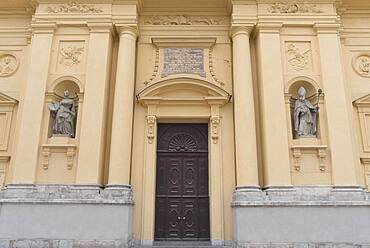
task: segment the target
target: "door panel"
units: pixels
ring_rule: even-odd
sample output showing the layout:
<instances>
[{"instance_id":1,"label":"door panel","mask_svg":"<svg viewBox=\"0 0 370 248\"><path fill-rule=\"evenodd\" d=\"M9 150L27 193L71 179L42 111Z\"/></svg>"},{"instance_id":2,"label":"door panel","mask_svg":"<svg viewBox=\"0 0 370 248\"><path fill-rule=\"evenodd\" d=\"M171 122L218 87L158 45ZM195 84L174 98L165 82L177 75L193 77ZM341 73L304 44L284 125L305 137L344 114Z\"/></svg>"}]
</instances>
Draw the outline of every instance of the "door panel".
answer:
<instances>
[{"instance_id":1,"label":"door panel","mask_svg":"<svg viewBox=\"0 0 370 248\"><path fill-rule=\"evenodd\" d=\"M209 240L210 236L209 227L208 162L208 129L207 125L201 124L158 124L158 133L156 194L155 227L155 240Z\"/></svg>"}]
</instances>

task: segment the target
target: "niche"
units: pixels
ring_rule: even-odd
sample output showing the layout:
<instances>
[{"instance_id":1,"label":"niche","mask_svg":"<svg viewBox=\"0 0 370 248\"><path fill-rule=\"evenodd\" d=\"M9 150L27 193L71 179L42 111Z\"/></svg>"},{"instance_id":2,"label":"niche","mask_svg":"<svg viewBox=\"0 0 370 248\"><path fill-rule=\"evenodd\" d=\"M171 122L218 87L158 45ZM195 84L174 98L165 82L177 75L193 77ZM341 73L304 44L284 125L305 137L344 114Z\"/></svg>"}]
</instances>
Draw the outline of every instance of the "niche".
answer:
<instances>
[{"instance_id":1,"label":"niche","mask_svg":"<svg viewBox=\"0 0 370 248\"><path fill-rule=\"evenodd\" d=\"M76 133L78 109L80 90L79 86L72 80L63 80L56 85L52 93L49 93L48 110L50 111L50 115L48 129L48 137L66 137L74 139L76 137Z\"/></svg>"},{"instance_id":2,"label":"niche","mask_svg":"<svg viewBox=\"0 0 370 248\"><path fill-rule=\"evenodd\" d=\"M290 114L291 130L293 139L314 138L320 138L319 114L320 110L319 103L320 105L320 98L322 95L321 89L315 87L310 83L304 80L300 80L293 83L289 88L289 106Z\"/></svg>"}]
</instances>

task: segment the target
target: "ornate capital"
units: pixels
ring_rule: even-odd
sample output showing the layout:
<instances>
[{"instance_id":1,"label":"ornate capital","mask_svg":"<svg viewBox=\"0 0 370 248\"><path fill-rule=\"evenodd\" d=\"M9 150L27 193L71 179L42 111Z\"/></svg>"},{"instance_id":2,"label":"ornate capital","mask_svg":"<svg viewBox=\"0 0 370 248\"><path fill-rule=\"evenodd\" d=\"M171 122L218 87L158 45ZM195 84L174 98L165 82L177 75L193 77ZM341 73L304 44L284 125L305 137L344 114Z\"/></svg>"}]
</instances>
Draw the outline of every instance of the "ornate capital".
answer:
<instances>
[{"instance_id":1,"label":"ornate capital","mask_svg":"<svg viewBox=\"0 0 370 248\"><path fill-rule=\"evenodd\" d=\"M120 37L125 36L123 35L128 35L132 36L132 38L136 40L139 34L139 32L137 26L134 26L122 24L115 24L115 27Z\"/></svg>"},{"instance_id":2,"label":"ornate capital","mask_svg":"<svg viewBox=\"0 0 370 248\"><path fill-rule=\"evenodd\" d=\"M230 32L230 36L233 38L239 35L245 35L249 36L253 30L255 25L253 24L249 24L247 25L239 26L235 26L231 28Z\"/></svg>"}]
</instances>

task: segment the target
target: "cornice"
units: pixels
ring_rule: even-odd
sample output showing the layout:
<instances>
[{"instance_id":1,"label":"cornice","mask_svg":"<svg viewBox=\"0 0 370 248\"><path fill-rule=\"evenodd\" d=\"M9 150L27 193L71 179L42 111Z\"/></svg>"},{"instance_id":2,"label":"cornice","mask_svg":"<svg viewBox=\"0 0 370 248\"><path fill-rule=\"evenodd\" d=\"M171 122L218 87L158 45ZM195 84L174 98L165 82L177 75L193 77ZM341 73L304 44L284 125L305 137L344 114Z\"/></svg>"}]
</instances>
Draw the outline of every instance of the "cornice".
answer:
<instances>
[{"instance_id":1,"label":"cornice","mask_svg":"<svg viewBox=\"0 0 370 248\"><path fill-rule=\"evenodd\" d=\"M256 31L259 33L280 33L280 31L283 26L283 22L278 22L279 21L275 22L258 22L256 26Z\"/></svg>"},{"instance_id":2,"label":"cornice","mask_svg":"<svg viewBox=\"0 0 370 248\"><path fill-rule=\"evenodd\" d=\"M56 22L34 22L32 23L31 24L32 33L34 34L50 34L54 33L57 27L57 26Z\"/></svg>"}]
</instances>

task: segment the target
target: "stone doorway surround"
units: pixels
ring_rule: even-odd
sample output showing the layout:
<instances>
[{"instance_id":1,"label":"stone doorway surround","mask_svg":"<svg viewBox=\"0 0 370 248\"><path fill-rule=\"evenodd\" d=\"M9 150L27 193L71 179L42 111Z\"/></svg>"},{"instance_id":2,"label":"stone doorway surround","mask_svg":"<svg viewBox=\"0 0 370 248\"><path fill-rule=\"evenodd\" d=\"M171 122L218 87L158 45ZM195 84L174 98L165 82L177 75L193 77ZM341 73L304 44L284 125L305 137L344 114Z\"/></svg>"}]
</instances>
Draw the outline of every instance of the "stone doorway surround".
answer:
<instances>
[{"instance_id":1,"label":"stone doorway surround","mask_svg":"<svg viewBox=\"0 0 370 248\"><path fill-rule=\"evenodd\" d=\"M143 186L142 213L141 245L153 245L154 235L155 187L156 164L157 122L205 123L209 123L209 165L210 223L211 241L213 245L221 245L224 243L223 214L222 167L221 136L222 131L221 118L221 107L230 101L231 95L221 88L214 84L203 80L185 77L179 77L171 79L160 81L149 86L142 91L137 95L137 99L142 105L146 107L146 135L144 165ZM186 95L182 94L186 90Z\"/></svg>"}]
</instances>

